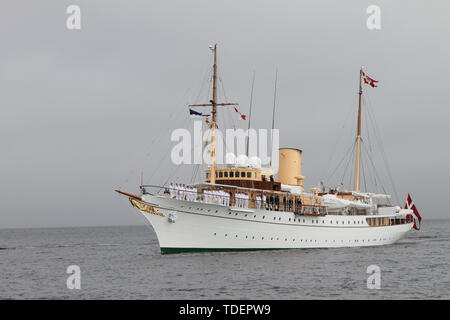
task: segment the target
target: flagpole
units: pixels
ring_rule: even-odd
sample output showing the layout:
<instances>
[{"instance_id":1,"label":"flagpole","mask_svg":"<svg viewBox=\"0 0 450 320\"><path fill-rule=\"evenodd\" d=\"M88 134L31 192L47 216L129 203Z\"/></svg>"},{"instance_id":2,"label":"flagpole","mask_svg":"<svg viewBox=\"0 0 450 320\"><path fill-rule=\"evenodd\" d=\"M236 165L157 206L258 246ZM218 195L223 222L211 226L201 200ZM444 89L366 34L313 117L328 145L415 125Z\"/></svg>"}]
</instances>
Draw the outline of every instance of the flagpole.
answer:
<instances>
[{"instance_id":1,"label":"flagpole","mask_svg":"<svg viewBox=\"0 0 450 320\"><path fill-rule=\"evenodd\" d=\"M360 70L359 87L359 97L358 114L357 135L357 145L356 160L356 164L355 185L355 191L358 192L359 190L359 180L360 162L360 158L361 136L361 108L362 86L362 72L363 67L361 66Z\"/></svg>"}]
</instances>

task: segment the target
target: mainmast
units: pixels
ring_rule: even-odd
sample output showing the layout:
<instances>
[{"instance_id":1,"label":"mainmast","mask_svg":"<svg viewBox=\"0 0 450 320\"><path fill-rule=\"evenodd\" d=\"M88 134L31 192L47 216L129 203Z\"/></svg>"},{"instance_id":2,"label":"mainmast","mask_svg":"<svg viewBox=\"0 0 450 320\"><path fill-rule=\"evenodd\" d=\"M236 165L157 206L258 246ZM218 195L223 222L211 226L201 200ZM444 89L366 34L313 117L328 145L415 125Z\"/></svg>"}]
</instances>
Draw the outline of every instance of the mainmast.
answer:
<instances>
[{"instance_id":1,"label":"mainmast","mask_svg":"<svg viewBox=\"0 0 450 320\"><path fill-rule=\"evenodd\" d=\"M358 114L357 135L357 141L356 164L355 185L355 191L358 192L359 190L359 182L360 160L361 138L361 108L362 86L362 76L363 70L362 72L363 67L361 66L360 70L359 89L359 97Z\"/></svg>"}]
</instances>

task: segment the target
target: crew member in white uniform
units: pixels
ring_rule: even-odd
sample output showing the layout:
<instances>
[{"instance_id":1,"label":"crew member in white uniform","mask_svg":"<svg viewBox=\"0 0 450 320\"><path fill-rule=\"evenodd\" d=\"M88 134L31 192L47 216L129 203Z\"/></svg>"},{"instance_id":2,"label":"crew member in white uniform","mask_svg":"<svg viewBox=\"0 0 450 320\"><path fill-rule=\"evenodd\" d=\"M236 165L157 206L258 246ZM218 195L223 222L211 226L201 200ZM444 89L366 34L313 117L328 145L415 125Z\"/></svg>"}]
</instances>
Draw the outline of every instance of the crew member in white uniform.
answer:
<instances>
[{"instance_id":1,"label":"crew member in white uniform","mask_svg":"<svg viewBox=\"0 0 450 320\"><path fill-rule=\"evenodd\" d=\"M261 207L261 197L260 195L256 195L256 205L257 209L260 209Z\"/></svg>"}]
</instances>

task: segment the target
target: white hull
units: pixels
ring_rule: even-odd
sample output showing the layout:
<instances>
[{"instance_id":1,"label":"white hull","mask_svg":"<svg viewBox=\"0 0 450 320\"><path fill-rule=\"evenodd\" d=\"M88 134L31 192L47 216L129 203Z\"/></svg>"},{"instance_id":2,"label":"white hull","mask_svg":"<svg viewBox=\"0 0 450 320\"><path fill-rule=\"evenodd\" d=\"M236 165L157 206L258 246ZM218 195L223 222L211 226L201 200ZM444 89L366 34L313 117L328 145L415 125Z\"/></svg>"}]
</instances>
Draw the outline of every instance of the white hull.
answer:
<instances>
[{"instance_id":1,"label":"white hull","mask_svg":"<svg viewBox=\"0 0 450 320\"><path fill-rule=\"evenodd\" d=\"M207 203L195 202L167 198L160 196L143 195L143 200L165 215L157 215L140 210L155 230L162 253L187 251L222 250L249 250L272 249L317 248L352 247L385 245L394 243L403 237L412 228L413 223L377 227L369 226L366 221L367 216L341 215L313 216L295 216L294 213L253 209L243 209Z\"/></svg>"}]
</instances>

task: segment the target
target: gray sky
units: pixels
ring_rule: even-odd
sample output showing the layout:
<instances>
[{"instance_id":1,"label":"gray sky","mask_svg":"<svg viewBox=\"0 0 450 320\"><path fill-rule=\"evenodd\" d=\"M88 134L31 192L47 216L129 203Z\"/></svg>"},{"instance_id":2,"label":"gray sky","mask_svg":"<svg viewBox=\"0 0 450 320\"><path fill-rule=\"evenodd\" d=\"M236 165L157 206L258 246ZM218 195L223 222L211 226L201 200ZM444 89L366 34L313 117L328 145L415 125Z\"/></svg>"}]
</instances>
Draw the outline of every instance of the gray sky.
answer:
<instances>
[{"instance_id":1,"label":"gray sky","mask_svg":"<svg viewBox=\"0 0 450 320\"><path fill-rule=\"evenodd\" d=\"M18 227L141 224L145 221L131 208L127 200L112 192L117 186L136 193L141 169L147 183L163 183L170 174L189 180L193 168L185 165L174 174L169 163L170 133L172 129L191 126L185 104L195 102L211 57L207 46L219 40L219 67L228 99L239 102L241 111L247 114L252 73L256 69L253 126L259 128L271 127L274 73L277 67L279 74L276 125L280 130L280 145L300 148L304 151L303 172L308 189L325 178L340 159L339 153L352 143L356 114L359 65L364 65L368 74L379 81L379 88L367 89L396 187L401 200L410 192L424 218L445 218L449 216L447 195L450 178L450 153L447 140L450 135L450 100L448 92L450 68L450 5L448 1L173 1L104 1L97 0L47 1L9 1L0 2L0 180L0 228ZM66 28L66 7L77 3L82 9L82 30L71 31ZM368 31L366 8L373 3L381 7L381 30ZM247 126L232 112L236 125ZM334 149L338 155L329 161Z\"/></svg>"}]
</instances>

